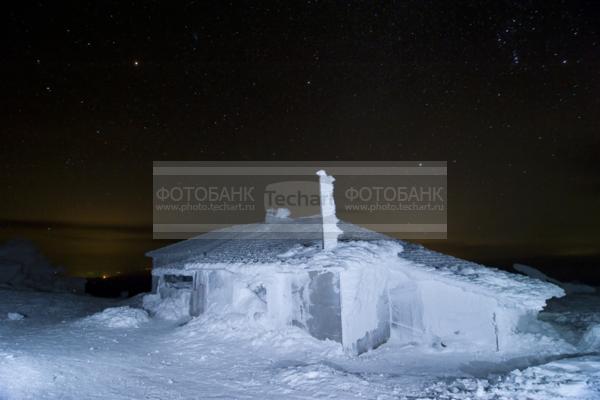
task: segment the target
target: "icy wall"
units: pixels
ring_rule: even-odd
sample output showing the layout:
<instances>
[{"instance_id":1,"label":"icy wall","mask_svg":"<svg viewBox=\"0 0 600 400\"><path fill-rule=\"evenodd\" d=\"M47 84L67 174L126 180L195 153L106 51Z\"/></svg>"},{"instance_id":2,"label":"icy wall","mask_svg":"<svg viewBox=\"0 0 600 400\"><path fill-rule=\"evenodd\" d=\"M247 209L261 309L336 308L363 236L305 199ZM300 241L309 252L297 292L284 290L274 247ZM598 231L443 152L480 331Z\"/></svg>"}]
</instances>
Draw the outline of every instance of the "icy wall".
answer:
<instances>
[{"instance_id":1,"label":"icy wall","mask_svg":"<svg viewBox=\"0 0 600 400\"><path fill-rule=\"evenodd\" d=\"M387 285L389 270L379 263L365 268L355 266L343 271L340 275L343 345L348 351L357 354L373 349L386 342L390 336L390 309Z\"/></svg>"},{"instance_id":2,"label":"icy wall","mask_svg":"<svg viewBox=\"0 0 600 400\"><path fill-rule=\"evenodd\" d=\"M562 290L548 283L487 268L435 253L416 250L419 258L429 260L431 264L420 264L404 256L415 258L415 253L406 253L397 241L343 241L329 251L323 251L319 245L297 245L266 262L211 263L191 262L175 268L158 268L153 271L154 275L180 274L193 276L198 285L182 288L178 295L159 285L157 296L170 305L187 303L186 313L192 313L196 288L203 292L197 295L203 312L223 315L231 313L262 321L274 328L292 325L298 326L317 338L340 342L348 353L359 354L387 342L393 332L403 342L424 342L442 347L499 351L509 348L514 340L518 340L517 327L523 319L534 318L549 296L563 294ZM148 301L157 314L164 313L167 306L154 304L156 296Z\"/></svg>"}]
</instances>

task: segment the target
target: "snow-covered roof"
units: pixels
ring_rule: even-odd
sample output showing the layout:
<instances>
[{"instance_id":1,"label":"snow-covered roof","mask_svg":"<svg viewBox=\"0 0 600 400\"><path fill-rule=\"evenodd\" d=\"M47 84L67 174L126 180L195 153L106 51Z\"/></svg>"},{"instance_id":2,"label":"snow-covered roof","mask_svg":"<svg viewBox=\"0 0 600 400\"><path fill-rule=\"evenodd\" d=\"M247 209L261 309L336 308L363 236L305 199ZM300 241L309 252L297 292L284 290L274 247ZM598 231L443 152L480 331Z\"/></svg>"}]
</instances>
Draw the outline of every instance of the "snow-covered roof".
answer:
<instances>
[{"instance_id":1,"label":"snow-covered roof","mask_svg":"<svg viewBox=\"0 0 600 400\"><path fill-rule=\"evenodd\" d=\"M329 252L318 251L322 243L318 232L320 221L316 218L282 220L272 223L239 225L211 232L149 252L147 256L162 258L167 262L162 264L167 269L197 268L208 268L211 264L228 265L277 264L282 266L305 265L313 267L320 265L336 265L352 255L351 251L364 252L377 251L377 246L386 257L399 257L402 267L409 271L460 286L497 298L505 303L519 304L527 308L541 309L548 298L561 296L565 293L557 286L522 275L506 272L430 250L420 245L399 240L341 220L337 225L342 231L339 248ZM373 246L345 246L351 242L373 242ZM397 249L395 254L390 253L391 249Z\"/></svg>"},{"instance_id":2,"label":"snow-covered roof","mask_svg":"<svg viewBox=\"0 0 600 400\"><path fill-rule=\"evenodd\" d=\"M145 253L151 258L165 256L173 259L193 262L212 263L268 263L280 260L279 255L299 245L308 247L321 245L321 218L313 217L293 219L282 218L270 223L263 223L239 225L213 231ZM339 239L340 241L363 240L394 240L387 236L340 220L338 226L343 232Z\"/></svg>"},{"instance_id":3,"label":"snow-covered roof","mask_svg":"<svg viewBox=\"0 0 600 400\"><path fill-rule=\"evenodd\" d=\"M564 293L563 289L553 284L519 274L504 271L465 260L427 249L421 245L403 242L404 251L398 256L411 263L404 267L412 269L418 273L427 273L442 280L448 280L460 285L468 286L472 290L497 298L500 302L517 304L526 308L541 310L545 304L545 300L554 297L562 297Z\"/></svg>"}]
</instances>

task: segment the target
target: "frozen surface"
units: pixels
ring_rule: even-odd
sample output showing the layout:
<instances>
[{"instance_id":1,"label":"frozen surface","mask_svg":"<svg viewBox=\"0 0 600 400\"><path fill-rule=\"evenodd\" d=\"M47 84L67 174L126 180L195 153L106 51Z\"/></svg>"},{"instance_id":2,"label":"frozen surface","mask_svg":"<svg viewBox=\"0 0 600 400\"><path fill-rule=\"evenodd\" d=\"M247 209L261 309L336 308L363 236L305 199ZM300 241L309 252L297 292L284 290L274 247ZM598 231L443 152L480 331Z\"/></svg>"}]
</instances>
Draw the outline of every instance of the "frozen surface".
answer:
<instances>
[{"instance_id":1,"label":"frozen surface","mask_svg":"<svg viewBox=\"0 0 600 400\"><path fill-rule=\"evenodd\" d=\"M294 326L276 327L267 320L229 312L225 317L210 312L183 325L153 318L138 328L128 327L109 329L103 325L89 324L83 330L80 322L105 310L123 310L124 303L113 300L61 294L0 289L0 316L16 311L29 317L19 321L0 320L0 399L239 399L299 399L320 398L353 399L597 399L600 395L600 355L544 335L558 334L562 319L581 321L581 327L571 334L577 344L589 329L583 322L598 320L597 297L566 298L554 300L543 314L548 325L546 331L525 337L522 349L500 355L493 352L471 353L468 348L449 350L434 347L399 344L393 334L390 342L359 357L349 357L342 352L338 343L318 340Z\"/></svg>"}]
</instances>

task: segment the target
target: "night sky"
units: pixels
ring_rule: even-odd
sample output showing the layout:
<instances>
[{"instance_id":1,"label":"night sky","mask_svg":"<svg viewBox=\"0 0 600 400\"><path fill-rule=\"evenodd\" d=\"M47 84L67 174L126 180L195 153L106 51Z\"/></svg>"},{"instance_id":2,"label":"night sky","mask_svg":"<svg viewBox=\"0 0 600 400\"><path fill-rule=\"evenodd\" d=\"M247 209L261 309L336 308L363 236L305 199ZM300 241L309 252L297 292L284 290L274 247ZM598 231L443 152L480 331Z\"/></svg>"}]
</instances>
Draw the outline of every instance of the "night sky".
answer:
<instances>
[{"instance_id":1,"label":"night sky","mask_svg":"<svg viewBox=\"0 0 600 400\"><path fill-rule=\"evenodd\" d=\"M448 240L430 244L435 248L469 259L502 263L531 260L563 267L574 277L593 274L593 265L600 267L600 205L600 3L593 1L525 1L457 2L417 0L377 4L373 2L212 2L190 1L12 2L3 9L2 112L0 240L20 235L37 241L53 260L79 275L142 270L148 263L142 253L163 244L152 240L152 160L447 160L449 193Z\"/></svg>"}]
</instances>

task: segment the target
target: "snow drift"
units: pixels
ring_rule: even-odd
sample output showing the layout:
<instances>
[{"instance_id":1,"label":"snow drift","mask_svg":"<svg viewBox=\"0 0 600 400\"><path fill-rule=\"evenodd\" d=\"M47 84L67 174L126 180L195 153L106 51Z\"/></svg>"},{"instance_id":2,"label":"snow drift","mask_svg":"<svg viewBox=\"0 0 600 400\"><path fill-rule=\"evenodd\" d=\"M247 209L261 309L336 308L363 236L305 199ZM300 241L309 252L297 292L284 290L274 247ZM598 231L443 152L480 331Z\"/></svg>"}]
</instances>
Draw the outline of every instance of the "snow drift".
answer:
<instances>
[{"instance_id":1,"label":"snow drift","mask_svg":"<svg viewBox=\"0 0 600 400\"><path fill-rule=\"evenodd\" d=\"M10 240L0 246L0 284L18 288L29 288L38 290L62 292L81 293L85 291L85 279L64 276L61 270L53 267L36 246L32 242L25 240Z\"/></svg>"},{"instance_id":2,"label":"snow drift","mask_svg":"<svg viewBox=\"0 0 600 400\"><path fill-rule=\"evenodd\" d=\"M149 317L146 311L139 309L124 306L122 307L114 307L108 308L98 313L94 314L79 321L79 324L83 326L97 326L111 328L138 328L143 324L149 321Z\"/></svg>"}]
</instances>

